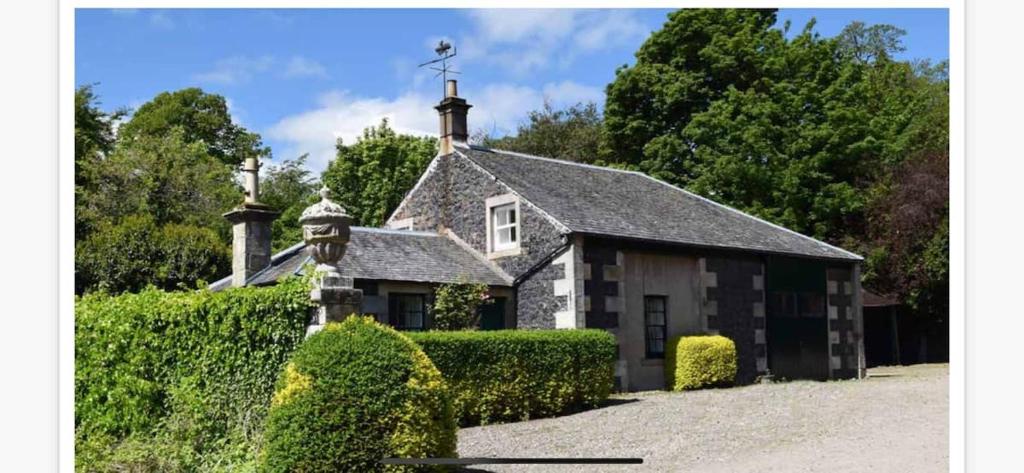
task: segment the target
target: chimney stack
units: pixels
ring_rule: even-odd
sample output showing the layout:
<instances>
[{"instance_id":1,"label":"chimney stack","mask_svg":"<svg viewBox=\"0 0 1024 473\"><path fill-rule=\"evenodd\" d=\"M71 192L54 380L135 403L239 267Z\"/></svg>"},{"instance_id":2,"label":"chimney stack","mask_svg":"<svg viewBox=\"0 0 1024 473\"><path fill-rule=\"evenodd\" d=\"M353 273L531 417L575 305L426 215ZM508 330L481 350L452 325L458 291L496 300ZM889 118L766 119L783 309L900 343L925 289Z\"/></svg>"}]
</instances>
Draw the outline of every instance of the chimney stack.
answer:
<instances>
[{"instance_id":1,"label":"chimney stack","mask_svg":"<svg viewBox=\"0 0 1024 473\"><path fill-rule=\"evenodd\" d=\"M453 153L455 142L464 143L468 142L468 128L467 119L468 111L472 106L467 103L465 99L458 97L456 80L447 80L445 90L445 97L435 109L439 111L440 123L440 155Z\"/></svg>"},{"instance_id":2,"label":"chimney stack","mask_svg":"<svg viewBox=\"0 0 1024 473\"><path fill-rule=\"evenodd\" d=\"M232 286L237 287L243 286L252 275L270 265L271 255L271 224L280 214L268 206L259 202L259 189L258 174L260 165L256 157L245 158L243 166L245 195L243 203L223 216L233 225L232 260Z\"/></svg>"}]
</instances>

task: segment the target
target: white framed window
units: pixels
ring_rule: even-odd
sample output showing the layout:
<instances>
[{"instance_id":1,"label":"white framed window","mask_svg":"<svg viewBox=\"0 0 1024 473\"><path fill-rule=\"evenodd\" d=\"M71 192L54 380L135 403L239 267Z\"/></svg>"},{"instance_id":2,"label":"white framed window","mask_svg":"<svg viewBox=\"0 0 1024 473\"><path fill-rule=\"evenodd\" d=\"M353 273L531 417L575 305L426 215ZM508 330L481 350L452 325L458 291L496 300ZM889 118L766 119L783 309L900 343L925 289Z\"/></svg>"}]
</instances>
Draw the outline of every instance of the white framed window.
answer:
<instances>
[{"instance_id":1,"label":"white framed window","mask_svg":"<svg viewBox=\"0 0 1024 473\"><path fill-rule=\"evenodd\" d=\"M518 255L520 250L520 242L522 238L520 222L521 218L520 206L518 197L513 194L504 194L486 199L487 252L491 258Z\"/></svg>"},{"instance_id":2,"label":"white framed window","mask_svg":"<svg viewBox=\"0 0 1024 473\"><path fill-rule=\"evenodd\" d=\"M494 251L502 251L516 248L518 245L518 218L516 205L513 203L499 206L492 208L492 224L493 234L492 238Z\"/></svg>"}]
</instances>

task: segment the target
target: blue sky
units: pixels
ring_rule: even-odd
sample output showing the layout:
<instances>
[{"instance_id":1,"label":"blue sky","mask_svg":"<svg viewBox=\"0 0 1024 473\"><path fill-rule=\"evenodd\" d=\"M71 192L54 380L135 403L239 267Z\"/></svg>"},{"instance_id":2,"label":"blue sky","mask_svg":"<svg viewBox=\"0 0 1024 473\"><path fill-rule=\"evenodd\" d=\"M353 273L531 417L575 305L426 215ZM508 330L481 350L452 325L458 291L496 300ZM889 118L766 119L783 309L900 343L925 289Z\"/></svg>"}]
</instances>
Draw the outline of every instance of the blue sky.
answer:
<instances>
[{"instance_id":1,"label":"blue sky","mask_svg":"<svg viewBox=\"0 0 1024 473\"><path fill-rule=\"evenodd\" d=\"M616 67L633 62L633 54L646 37L664 23L668 9L601 10L457 10L443 9L257 10L221 9L135 10L79 9L76 13L75 83L95 83L104 109L139 106L160 92L194 86L225 96L236 122L262 135L278 160L309 152L311 169L320 171L332 157L335 137L352 142L362 129L386 116L401 133L436 134L437 118L432 106L441 98L441 82L416 64L434 58L433 47L441 37L454 41L459 53L454 61L461 94L475 106L470 113L470 128L490 130L499 135L510 132L547 98L558 107L590 99L603 104L603 87L613 78ZM811 17L817 18L816 30L827 37L837 34L848 22L890 23L906 30L904 58L940 60L948 59L948 12L937 9L783 9L778 21L792 20L791 34L796 34Z\"/></svg>"}]
</instances>

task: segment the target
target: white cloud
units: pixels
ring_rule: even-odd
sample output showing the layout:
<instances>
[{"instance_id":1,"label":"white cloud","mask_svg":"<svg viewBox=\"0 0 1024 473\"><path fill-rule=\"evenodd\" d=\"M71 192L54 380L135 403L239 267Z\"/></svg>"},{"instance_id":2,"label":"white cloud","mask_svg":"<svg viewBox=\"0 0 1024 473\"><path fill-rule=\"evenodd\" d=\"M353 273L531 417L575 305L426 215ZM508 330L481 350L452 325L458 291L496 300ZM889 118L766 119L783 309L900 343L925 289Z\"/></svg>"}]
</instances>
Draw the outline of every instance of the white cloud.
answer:
<instances>
[{"instance_id":1,"label":"white cloud","mask_svg":"<svg viewBox=\"0 0 1024 473\"><path fill-rule=\"evenodd\" d=\"M310 153L309 167L316 171L322 170L335 156L334 142L339 137L346 143L354 143L366 127L379 124L382 118L388 118L390 126L400 133L418 135L438 136L438 120L434 107L440 94L430 94L422 92L409 92L392 99L377 97L358 97L345 92L334 91L322 95L313 109L286 117L270 127L265 133L267 138L286 143L285 148L274 151L277 156L297 156L303 153ZM524 121L528 112L542 107L546 97L556 108L588 100L601 100L601 89L568 81L546 84L540 89L507 83L491 84L479 89L466 88L459 93L468 98L473 107L470 111L469 126L471 131L484 130L499 136L515 131L517 125Z\"/></svg>"},{"instance_id":2,"label":"white cloud","mask_svg":"<svg viewBox=\"0 0 1024 473\"><path fill-rule=\"evenodd\" d=\"M400 133L419 135L437 135L437 118L432 108L434 102L419 94L406 94L394 99L355 97L343 92L334 91L324 94L319 98L317 108L287 117L270 127L266 133L267 137L288 143L288 148L274 153L280 156L297 156L306 152L310 153L309 168L318 171L323 170L335 154L334 146L336 138L341 138L347 143L353 143L366 127L378 124L382 118L388 118L390 126Z\"/></svg>"},{"instance_id":3,"label":"white cloud","mask_svg":"<svg viewBox=\"0 0 1024 473\"><path fill-rule=\"evenodd\" d=\"M214 68L210 71L194 74L193 79L199 82L229 85L247 82L260 73L267 71L273 63L273 58L269 56L263 56L256 58L252 58L244 56L235 56L217 61Z\"/></svg>"},{"instance_id":4,"label":"white cloud","mask_svg":"<svg viewBox=\"0 0 1024 473\"><path fill-rule=\"evenodd\" d=\"M258 57L240 56L234 56L218 60L210 71L193 74L193 80L203 83L213 83L225 85L234 85L248 82L257 76L268 72L279 67L282 62L268 55ZM324 78L328 76L326 68L318 62L305 57L296 55L291 57L280 69L276 75L283 78Z\"/></svg>"},{"instance_id":5,"label":"white cloud","mask_svg":"<svg viewBox=\"0 0 1024 473\"><path fill-rule=\"evenodd\" d=\"M602 15L595 15L585 18L584 23L574 34L573 41L579 48L585 51L593 51L602 49L611 45L619 45L632 40L643 38L648 32L640 21L633 16L632 12L621 10L610 10Z\"/></svg>"},{"instance_id":6,"label":"white cloud","mask_svg":"<svg viewBox=\"0 0 1024 473\"><path fill-rule=\"evenodd\" d=\"M287 78L310 77L322 78L327 77L327 73L325 67L316 61L300 56L293 56L290 60L285 68L283 75Z\"/></svg>"},{"instance_id":7,"label":"white cloud","mask_svg":"<svg viewBox=\"0 0 1024 473\"><path fill-rule=\"evenodd\" d=\"M629 10L509 9L471 10L467 12L473 26L473 31L456 42L461 57L467 61L478 61L502 67L519 76L554 65L564 67L572 63L579 55L625 44L641 39L645 33L643 24Z\"/></svg>"}]
</instances>

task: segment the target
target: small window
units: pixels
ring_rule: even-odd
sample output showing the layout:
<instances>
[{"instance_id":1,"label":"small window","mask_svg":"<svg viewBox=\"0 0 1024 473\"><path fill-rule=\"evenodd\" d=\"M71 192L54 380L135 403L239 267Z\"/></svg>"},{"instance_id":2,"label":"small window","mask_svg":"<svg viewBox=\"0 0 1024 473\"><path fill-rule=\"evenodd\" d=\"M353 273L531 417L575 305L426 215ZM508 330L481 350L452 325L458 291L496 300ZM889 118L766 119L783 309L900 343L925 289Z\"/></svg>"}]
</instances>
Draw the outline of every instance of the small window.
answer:
<instances>
[{"instance_id":1,"label":"small window","mask_svg":"<svg viewBox=\"0 0 1024 473\"><path fill-rule=\"evenodd\" d=\"M425 329L425 298L423 294L390 293L389 296L389 317L391 324L400 330L420 331Z\"/></svg>"},{"instance_id":2,"label":"small window","mask_svg":"<svg viewBox=\"0 0 1024 473\"><path fill-rule=\"evenodd\" d=\"M664 358L665 343L666 335L666 310L667 308L666 297L662 296L645 296L645 320L646 358L652 359L657 358Z\"/></svg>"},{"instance_id":3,"label":"small window","mask_svg":"<svg viewBox=\"0 0 1024 473\"><path fill-rule=\"evenodd\" d=\"M795 318L824 318L826 309L824 295L811 292L770 292L768 299L768 312L772 317Z\"/></svg>"},{"instance_id":4,"label":"small window","mask_svg":"<svg viewBox=\"0 0 1024 473\"><path fill-rule=\"evenodd\" d=\"M493 207L492 210L492 233L493 251L499 251L511 249L518 247L519 232L518 231L518 219L516 205L512 203Z\"/></svg>"}]
</instances>

